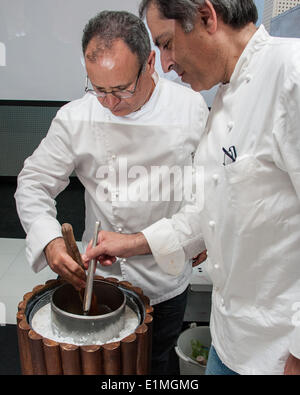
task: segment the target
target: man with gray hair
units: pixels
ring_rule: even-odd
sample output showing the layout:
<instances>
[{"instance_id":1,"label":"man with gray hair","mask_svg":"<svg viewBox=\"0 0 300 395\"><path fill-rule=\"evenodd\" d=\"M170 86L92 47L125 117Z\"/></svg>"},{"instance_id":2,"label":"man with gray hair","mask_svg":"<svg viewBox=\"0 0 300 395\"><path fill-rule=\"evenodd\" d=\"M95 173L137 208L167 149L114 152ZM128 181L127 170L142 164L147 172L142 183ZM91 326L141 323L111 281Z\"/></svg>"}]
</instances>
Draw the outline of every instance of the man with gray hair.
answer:
<instances>
[{"instance_id":1,"label":"man with gray hair","mask_svg":"<svg viewBox=\"0 0 300 395\"><path fill-rule=\"evenodd\" d=\"M173 70L196 91L208 89L219 83L219 88L212 107L206 128L195 156L195 165L204 167L205 199L204 206L197 216L202 231L209 257L206 267L213 282L211 329L213 345L210 352L207 368L207 374L300 374L300 325L299 312L300 290L300 81L300 40L270 37L262 25L256 29L257 12L253 0L144 0L141 5L141 16L145 13L152 36L161 53L161 62L165 72ZM86 253L88 258L102 254L128 256L151 251L164 270L171 272L173 265L184 267L183 263L189 256L189 244L197 233L191 221L196 214L177 213L170 219L162 219L137 235L117 235L100 232L100 246Z\"/></svg>"},{"instance_id":2,"label":"man with gray hair","mask_svg":"<svg viewBox=\"0 0 300 395\"><path fill-rule=\"evenodd\" d=\"M155 52L151 50L150 40L145 26L139 18L127 12L104 11L91 19L85 28L82 41L82 46L87 72L86 96L66 105L59 110L46 137L31 157L27 159L18 179L18 188L15 195L20 218L27 235L27 258L34 271L40 271L48 264L53 271L71 283L78 289L85 287L85 273L67 253L61 231L61 227L56 218L55 198L67 185L73 170L85 188L86 217L83 243L84 249L92 238L95 221L100 219L103 229L118 232L135 233L165 216L172 216L185 205L186 197L174 198L180 183L170 182L170 171L174 168L183 175L185 168L191 168L193 157L206 123L208 109L201 95L187 88L158 77L154 69ZM113 266L98 266L95 274L127 281L141 288L154 307L152 369L152 374L179 374L179 368L174 346L182 326L187 297L187 288L192 274L192 264L188 259L184 270L177 278L165 272L156 263L151 254L128 259L118 259ZM153 197L147 193L151 190L151 172L153 168L160 169L157 188ZM202 243L200 236L195 239L196 251ZM166 186L169 190L160 190Z\"/></svg>"}]
</instances>

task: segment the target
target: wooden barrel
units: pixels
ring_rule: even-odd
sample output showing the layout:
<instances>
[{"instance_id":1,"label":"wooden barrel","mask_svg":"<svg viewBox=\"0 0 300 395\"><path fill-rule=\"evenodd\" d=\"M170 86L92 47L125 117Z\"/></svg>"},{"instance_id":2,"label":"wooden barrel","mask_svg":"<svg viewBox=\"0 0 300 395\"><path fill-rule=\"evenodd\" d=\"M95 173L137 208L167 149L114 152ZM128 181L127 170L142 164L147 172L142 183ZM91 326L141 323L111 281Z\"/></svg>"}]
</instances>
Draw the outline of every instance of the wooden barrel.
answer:
<instances>
[{"instance_id":1,"label":"wooden barrel","mask_svg":"<svg viewBox=\"0 0 300 395\"><path fill-rule=\"evenodd\" d=\"M27 303L38 294L42 294L50 289L55 288L64 283L62 280L49 280L43 285L38 285L31 291L25 294L22 301L18 304L17 323L18 342L22 374L27 375L122 375L148 374L150 367L152 339L152 324L153 318L151 314L154 310L150 305L149 298L143 294L142 288L134 287L130 282L120 281L113 277L105 278L99 276L95 276L95 280L99 280L118 285L135 293L143 303L146 313L143 321L133 333L117 342L107 343L103 345L96 345L78 346L71 344L59 343L52 340L48 339L37 333L31 328L27 319Z\"/></svg>"}]
</instances>

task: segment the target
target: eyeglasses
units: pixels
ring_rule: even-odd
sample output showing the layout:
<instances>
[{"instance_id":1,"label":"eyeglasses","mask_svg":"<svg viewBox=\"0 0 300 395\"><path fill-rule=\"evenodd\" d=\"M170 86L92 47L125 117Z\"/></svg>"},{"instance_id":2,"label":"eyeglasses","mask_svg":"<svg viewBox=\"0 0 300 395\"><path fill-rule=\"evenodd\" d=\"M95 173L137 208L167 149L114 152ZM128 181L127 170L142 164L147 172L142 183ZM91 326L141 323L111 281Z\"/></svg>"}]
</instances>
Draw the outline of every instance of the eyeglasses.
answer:
<instances>
[{"instance_id":1,"label":"eyeglasses","mask_svg":"<svg viewBox=\"0 0 300 395\"><path fill-rule=\"evenodd\" d=\"M87 75L86 79L86 83L85 92L93 95L97 97L104 98L108 95L110 94L114 96L119 99L124 99L132 97L135 94L140 76L142 71L143 65L142 65L139 70L135 84L134 89L132 90L123 90L107 92L98 90L96 89L91 89L88 87L89 79Z\"/></svg>"}]
</instances>

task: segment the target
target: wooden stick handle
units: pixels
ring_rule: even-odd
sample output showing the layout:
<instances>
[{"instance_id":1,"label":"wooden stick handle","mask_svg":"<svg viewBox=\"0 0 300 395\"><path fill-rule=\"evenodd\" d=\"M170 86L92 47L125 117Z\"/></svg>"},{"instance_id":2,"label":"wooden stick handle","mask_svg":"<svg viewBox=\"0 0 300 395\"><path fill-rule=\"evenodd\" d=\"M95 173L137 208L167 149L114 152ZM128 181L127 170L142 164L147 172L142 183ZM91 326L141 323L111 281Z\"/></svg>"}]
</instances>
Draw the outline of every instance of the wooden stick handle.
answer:
<instances>
[{"instance_id":1,"label":"wooden stick handle","mask_svg":"<svg viewBox=\"0 0 300 395\"><path fill-rule=\"evenodd\" d=\"M82 261L81 255L78 249L74 235L72 226L68 223L64 223L62 226L62 233L66 246L68 254L71 256L74 261L76 261L85 271L85 268Z\"/></svg>"}]
</instances>

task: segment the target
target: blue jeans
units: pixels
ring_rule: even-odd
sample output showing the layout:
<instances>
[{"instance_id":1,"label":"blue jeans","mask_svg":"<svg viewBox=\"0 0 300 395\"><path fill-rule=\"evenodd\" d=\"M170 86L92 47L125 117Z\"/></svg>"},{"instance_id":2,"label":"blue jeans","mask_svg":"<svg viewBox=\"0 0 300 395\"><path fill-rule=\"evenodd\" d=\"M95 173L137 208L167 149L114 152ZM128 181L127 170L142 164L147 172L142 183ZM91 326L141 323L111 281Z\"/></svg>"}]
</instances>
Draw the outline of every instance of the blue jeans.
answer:
<instances>
[{"instance_id":1,"label":"blue jeans","mask_svg":"<svg viewBox=\"0 0 300 395\"><path fill-rule=\"evenodd\" d=\"M235 372L230 369L225 365L222 362L218 356L214 347L212 346L211 346L208 359L205 375L237 375L239 374Z\"/></svg>"},{"instance_id":2,"label":"blue jeans","mask_svg":"<svg viewBox=\"0 0 300 395\"><path fill-rule=\"evenodd\" d=\"M185 310L187 301L188 289L186 289L183 293L173 298L153 306L154 308L153 323L153 327L151 373L153 375L180 375L179 362L175 349L175 346L182 329Z\"/></svg>"}]
</instances>

